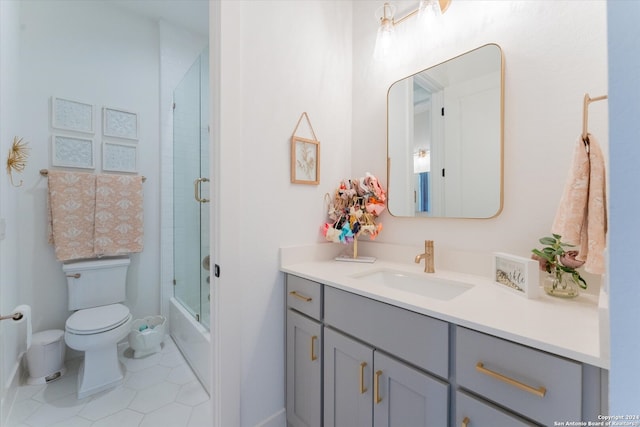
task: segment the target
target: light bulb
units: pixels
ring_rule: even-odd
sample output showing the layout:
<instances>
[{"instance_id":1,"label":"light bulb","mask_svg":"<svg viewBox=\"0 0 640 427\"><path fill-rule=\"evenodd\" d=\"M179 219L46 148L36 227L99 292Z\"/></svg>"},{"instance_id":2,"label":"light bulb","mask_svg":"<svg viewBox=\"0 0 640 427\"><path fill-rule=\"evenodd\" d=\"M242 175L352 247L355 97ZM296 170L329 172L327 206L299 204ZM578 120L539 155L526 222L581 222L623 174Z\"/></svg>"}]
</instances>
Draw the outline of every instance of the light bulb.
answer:
<instances>
[{"instance_id":1,"label":"light bulb","mask_svg":"<svg viewBox=\"0 0 640 427\"><path fill-rule=\"evenodd\" d=\"M432 25L438 21L442 14L439 0L421 0L419 4L417 17L418 25L422 27L427 26L427 27Z\"/></svg>"},{"instance_id":2,"label":"light bulb","mask_svg":"<svg viewBox=\"0 0 640 427\"><path fill-rule=\"evenodd\" d=\"M378 28L375 48L374 53L374 58L377 60L381 60L388 59L392 55L394 46L395 36L395 29L393 24L389 18L383 18L380 27Z\"/></svg>"},{"instance_id":3,"label":"light bulb","mask_svg":"<svg viewBox=\"0 0 640 427\"><path fill-rule=\"evenodd\" d=\"M380 19L380 25L378 29L374 53L374 59L379 60L389 59L395 52L395 40L396 38L394 20L395 7L388 3L385 3L378 11L382 11Z\"/></svg>"}]
</instances>

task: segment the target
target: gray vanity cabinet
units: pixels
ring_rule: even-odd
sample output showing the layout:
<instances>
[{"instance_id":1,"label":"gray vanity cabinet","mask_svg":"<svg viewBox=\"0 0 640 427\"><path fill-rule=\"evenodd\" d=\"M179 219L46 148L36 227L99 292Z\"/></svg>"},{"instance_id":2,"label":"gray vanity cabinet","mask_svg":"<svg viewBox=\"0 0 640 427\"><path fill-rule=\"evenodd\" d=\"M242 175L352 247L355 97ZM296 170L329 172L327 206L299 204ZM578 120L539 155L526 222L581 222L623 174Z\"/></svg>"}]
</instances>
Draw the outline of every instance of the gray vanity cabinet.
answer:
<instances>
[{"instance_id":1,"label":"gray vanity cabinet","mask_svg":"<svg viewBox=\"0 0 640 427\"><path fill-rule=\"evenodd\" d=\"M373 426L377 427L396 426L428 426L441 427L448 425L449 385L434 376L448 379L449 365L449 342L448 323L397 307L327 286L324 293L325 354L324 394L325 412L325 426L344 427ZM369 421L365 412L373 410L373 423Z\"/></svg>"},{"instance_id":2,"label":"gray vanity cabinet","mask_svg":"<svg viewBox=\"0 0 640 427\"><path fill-rule=\"evenodd\" d=\"M286 342L287 350L287 416L288 424L293 427L322 427L322 325L318 322L310 319L290 309L287 312L287 338Z\"/></svg>"},{"instance_id":3,"label":"gray vanity cabinet","mask_svg":"<svg viewBox=\"0 0 640 427\"><path fill-rule=\"evenodd\" d=\"M371 345L371 346L443 379L447 379L449 375L449 326L446 322L391 305L327 286L324 293L324 324L332 327Z\"/></svg>"},{"instance_id":4,"label":"gray vanity cabinet","mask_svg":"<svg viewBox=\"0 0 640 427\"><path fill-rule=\"evenodd\" d=\"M350 338L329 328L325 328L324 341L324 427L371 427L373 423L373 356L374 352L373 348Z\"/></svg>"},{"instance_id":5,"label":"gray vanity cabinet","mask_svg":"<svg viewBox=\"0 0 640 427\"><path fill-rule=\"evenodd\" d=\"M323 355L322 346L322 284L294 276L287 275L287 311L286 328L287 332L286 347L286 379L287 421L289 426L296 427L322 427L322 359Z\"/></svg>"},{"instance_id":6,"label":"gray vanity cabinet","mask_svg":"<svg viewBox=\"0 0 640 427\"><path fill-rule=\"evenodd\" d=\"M472 427L534 427L538 424L534 424L507 412L487 402L481 400L463 391L457 390L455 399L456 403L455 426Z\"/></svg>"},{"instance_id":7,"label":"gray vanity cabinet","mask_svg":"<svg viewBox=\"0 0 640 427\"><path fill-rule=\"evenodd\" d=\"M598 368L398 307L295 276L287 275L287 332L286 353L287 421L290 427L453 427L515 427L553 425L555 421L596 420L599 414L606 414L606 372Z\"/></svg>"},{"instance_id":8,"label":"gray vanity cabinet","mask_svg":"<svg viewBox=\"0 0 640 427\"><path fill-rule=\"evenodd\" d=\"M377 392L374 388L374 427L414 426L419 427L439 427L448 425L448 400L449 386L445 383L434 378L377 350L374 355L374 386L379 383Z\"/></svg>"},{"instance_id":9,"label":"gray vanity cabinet","mask_svg":"<svg viewBox=\"0 0 640 427\"><path fill-rule=\"evenodd\" d=\"M552 425L569 420L597 421L597 415L608 412L602 406L601 390L607 387L601 370L592 366L469 329L457 326L455 342L456 347L455 358L456 379L458 386L473 393L478 399L479 403L483 402L503 408L515 418L521 416L541 425ZM464 407L457 406L456 411L459 415L470 419L469 427L485 424L474 421L489 413L489 410L479 411L477 417L470 412L463 414ZM461 405L458 397L455 404ZM466 404L471 407L467 398Z\"/></svg>"},{"instance_id":10,"label":"gray vanity cabinet","mask_svg":"<svg viewBox=\"0 0 640 427\"><path fill-rule=\"evenodd\" d=\"M329 328L325 328L324 343L325 352L324 357L324 427L381 427L404 426L420 427L425 426L441 427L447 425L448 413L448 385L380 351Z\"/></svg>"}]
</instances>

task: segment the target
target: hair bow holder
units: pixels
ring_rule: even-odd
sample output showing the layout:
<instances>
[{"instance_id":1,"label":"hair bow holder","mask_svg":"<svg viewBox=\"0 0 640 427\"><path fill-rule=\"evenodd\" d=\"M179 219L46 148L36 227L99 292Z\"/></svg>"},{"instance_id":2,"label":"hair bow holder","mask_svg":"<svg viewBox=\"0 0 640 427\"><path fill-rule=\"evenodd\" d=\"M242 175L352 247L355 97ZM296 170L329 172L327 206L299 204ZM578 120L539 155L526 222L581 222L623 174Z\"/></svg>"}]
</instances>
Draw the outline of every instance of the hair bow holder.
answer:
<instances>
[{"instance_id":1,"label":"hair bow holder","mask_svg":"<svg viewBox=\"0 0 640 427\"><path fill-rule=\"evenodd\" d=\"M358 237L362 234L368 234L373 241L382 229L382 224L376 224L375 219L386 207L384 203L386 196L384 191L373 175L368 174L364 178L342 181L332 197L328 193L324 195L327 206L327 213L331 222L325 223L322 229L322 233L328 241L353 245L353 253L348 255L342 255L334 259L341 261L374 262L376 258L358 256Z\"/></svg>"}]
</instances>

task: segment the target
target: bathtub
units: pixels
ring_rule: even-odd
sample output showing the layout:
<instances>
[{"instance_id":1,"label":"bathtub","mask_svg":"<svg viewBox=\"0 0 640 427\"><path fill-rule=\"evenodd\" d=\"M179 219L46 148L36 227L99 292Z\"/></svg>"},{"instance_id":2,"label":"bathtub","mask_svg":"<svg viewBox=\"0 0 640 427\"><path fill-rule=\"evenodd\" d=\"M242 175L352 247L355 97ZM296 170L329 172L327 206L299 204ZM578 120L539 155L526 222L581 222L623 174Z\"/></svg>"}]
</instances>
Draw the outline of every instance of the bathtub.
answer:
<instances>
[{"instance_id":1,"label":"bathtub","mask_svg":"<svg viewBox=\"0 0 640 427\"><path fill-rule=\"evenodd\" d=\"M172 297L170 300L170 334L194 372L209 394L211 394L211 360L210 333L199 323L190 314L177 299Z\"/></svg>"}]
</instances>

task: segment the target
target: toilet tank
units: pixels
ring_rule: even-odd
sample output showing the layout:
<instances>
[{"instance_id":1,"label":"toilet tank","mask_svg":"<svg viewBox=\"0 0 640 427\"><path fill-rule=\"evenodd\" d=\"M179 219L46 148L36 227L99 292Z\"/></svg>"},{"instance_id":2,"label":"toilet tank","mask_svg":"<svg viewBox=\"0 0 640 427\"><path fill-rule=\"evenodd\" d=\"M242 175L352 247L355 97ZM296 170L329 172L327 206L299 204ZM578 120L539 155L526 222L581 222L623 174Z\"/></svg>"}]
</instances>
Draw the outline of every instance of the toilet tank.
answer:
<instances>
[{"instance_id":1,"label":"toilet tank","mask_svg":"<svg viewBox=\"0 0 640 427\"><path fill-rule=\"evenodd\" d=\"M94 307L123 302L126 297L126 281L127 271L130 261L128 257L112 257L71 262L63 264L63 270L66 276L68 287L68 307L70 311Z\"/></svg>"}]
</instances>

